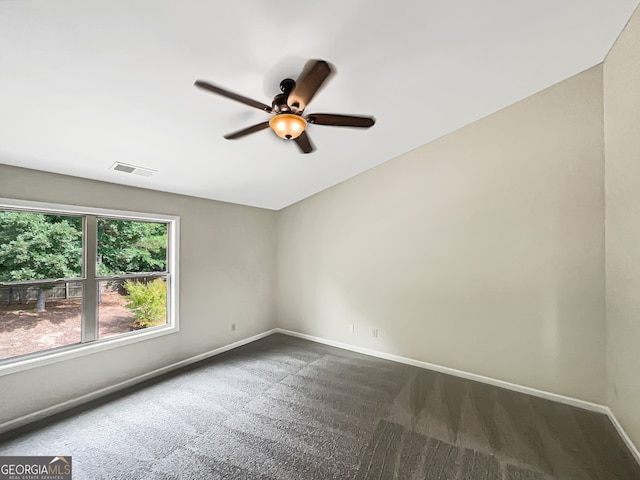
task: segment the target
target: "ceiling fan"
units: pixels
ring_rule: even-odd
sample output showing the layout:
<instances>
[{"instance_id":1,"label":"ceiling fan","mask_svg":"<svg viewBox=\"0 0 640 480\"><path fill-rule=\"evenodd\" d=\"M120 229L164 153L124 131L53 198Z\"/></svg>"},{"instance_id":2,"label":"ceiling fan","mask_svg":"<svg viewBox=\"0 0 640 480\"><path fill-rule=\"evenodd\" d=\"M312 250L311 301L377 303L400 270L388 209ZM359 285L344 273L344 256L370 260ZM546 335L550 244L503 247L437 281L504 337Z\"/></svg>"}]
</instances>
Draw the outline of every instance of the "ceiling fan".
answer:
<instances>
[{"instance_id":1,"label":"ceiling fan","mask_svg":"<svg viewBox=\"0 0 640 480\"><path fill-rule=\"evenodd\" d=\"M232 92L202 80L196 80L195 86L264 111L273 115L269 120L223 136L227 139L236 139L269 127L281 138L294 141L303 153L310 153L315 149L306 131L308 124L369 128L375 124L375 118L370 116L360 116L320 113L304 114L304 110L323 84L334 73L329 63L323 60L309 60L306 64L297 81L286 77L280 84L282 93L275 95L271 106Z\"/></svg>"}]
</instances>

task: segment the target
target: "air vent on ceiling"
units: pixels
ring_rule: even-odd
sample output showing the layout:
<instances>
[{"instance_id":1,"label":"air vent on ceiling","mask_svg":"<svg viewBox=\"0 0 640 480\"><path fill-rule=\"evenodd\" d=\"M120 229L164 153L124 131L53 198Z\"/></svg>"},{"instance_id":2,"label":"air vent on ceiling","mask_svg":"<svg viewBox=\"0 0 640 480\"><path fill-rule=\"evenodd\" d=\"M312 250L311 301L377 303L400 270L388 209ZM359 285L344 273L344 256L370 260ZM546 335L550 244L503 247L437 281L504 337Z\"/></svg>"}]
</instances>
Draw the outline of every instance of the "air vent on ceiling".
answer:
<instances>
[{"instance_id":1,"label":"air vent on ceiling","mask_svg":"<svg viewBox=\"0 0 640 480\"><path fill-rule=\"evenodd\" d=\"M149 177L156 173L156 170L154 170L142 167L126 164L119 162L115 162L110 168L110 169L126 173L138 175L146 177Z\"/></svg>"}]
</instances>

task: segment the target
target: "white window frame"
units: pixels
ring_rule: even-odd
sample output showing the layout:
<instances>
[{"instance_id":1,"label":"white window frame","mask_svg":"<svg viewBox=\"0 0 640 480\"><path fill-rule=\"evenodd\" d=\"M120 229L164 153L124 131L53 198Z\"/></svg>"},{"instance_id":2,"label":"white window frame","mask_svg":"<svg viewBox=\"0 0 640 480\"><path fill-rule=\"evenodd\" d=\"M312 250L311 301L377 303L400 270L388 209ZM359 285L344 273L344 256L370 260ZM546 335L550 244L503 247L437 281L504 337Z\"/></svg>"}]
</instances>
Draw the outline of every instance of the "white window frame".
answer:
<instances>
[{"instance_id":1,"label":"white window frame","mask_svg":"<svg viewBox=\"0 0 640 480\"><path fill-rule=\"evenodd\" d=\"M97 335L97 314L93 315L93 331L87 331L87 324L83 319L82 338L81 343L64 346L0 360L0 376L84 356L178 332L179 328L179 244L180 220L179 216L66 205L60 204L0 198L0 210L10 210L34 213L83 216L83 260L84 270L80 279L83 285L83 298L82 302L83 318L85 309L92 308L97 309L97 292L98 282L105 277L97 276L96 267L96 254L97 242L95 225L97 217L123 220L138 221L160 222L168 224L167 243L167 324L134 331L99 339ZM87 222L93 222L93 228L87 229Z\"/></svg>"}]
</instances>

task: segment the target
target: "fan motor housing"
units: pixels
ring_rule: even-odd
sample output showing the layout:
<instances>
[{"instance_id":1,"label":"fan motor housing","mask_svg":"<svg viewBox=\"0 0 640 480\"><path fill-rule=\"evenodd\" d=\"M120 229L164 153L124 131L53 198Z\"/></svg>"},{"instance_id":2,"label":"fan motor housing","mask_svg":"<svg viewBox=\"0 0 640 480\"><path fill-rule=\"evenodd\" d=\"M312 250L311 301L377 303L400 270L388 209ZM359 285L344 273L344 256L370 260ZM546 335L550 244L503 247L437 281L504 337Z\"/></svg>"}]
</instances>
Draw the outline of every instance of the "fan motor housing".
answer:
<instances>
[{"instance_id":1,"label":"fan motor housing","mask_svg":"<svg viewBox=\"0 0 640 480\"><path fill-rule=\"evenodd\" d=\"M292 110L288 104L288 97L291 91L296 87L296 83L292 78L287 78L281 81L280 86L282 93L275 96L272 103L272 107L276 113L290 113Z\"/></svg>"},{"instance_id":2,"label":"fan motor housing","mask_svg":"<svg viewBox=\"0 0 640 480\"><path fill-rule=\"evenodd\" d=\"M272 103L273 110L277 113L290 113L291 109L287 103L288 97L288 93L282 93L275 96Z\"/></svg>"}]
</instances>

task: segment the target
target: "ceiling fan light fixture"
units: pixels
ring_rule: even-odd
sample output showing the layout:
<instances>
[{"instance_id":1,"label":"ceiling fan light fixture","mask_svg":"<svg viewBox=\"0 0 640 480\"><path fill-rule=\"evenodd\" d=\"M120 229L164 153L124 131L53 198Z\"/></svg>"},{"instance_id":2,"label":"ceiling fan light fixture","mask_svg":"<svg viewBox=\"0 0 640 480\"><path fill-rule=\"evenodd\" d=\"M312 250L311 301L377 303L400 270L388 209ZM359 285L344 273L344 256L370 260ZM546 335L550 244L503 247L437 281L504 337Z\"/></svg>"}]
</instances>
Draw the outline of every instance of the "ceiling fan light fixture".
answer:
<instances>
[{"instance_id":1,"label":"ceiling fan light fixture","mask_svg":"<svg viewBox=\"0 0 640 480\"><path fill-rule=\"evenodd\" d=\"M282 93L276 95L273 99L271 106L225 89L203 80L196 80L195 86L229 99L261 110L272 115L270 119L223 136L229 140L241 138L270 127L278 137L287 140L293 140L300 151L305 154L311 153L315 149L306 131L308 123L323 125L345 127L368 128L375 124L375 118L368 116L363 116L323 113L307 114L303 115L305 108L327 80L333 73L333 67L325 60L313 59L307 62L297 80L286 78L280 84Z\"/></svg>"},{"instance_id":2,"label":"ceiling fan light fixture","mask_svg":"<svg viewBox=\"0 0 640 480\"><path fill-rule=\"evenodd\" d=\"M269 124L270 128L280 137L284 139L294 139L300 136L306 128L307 124L306 120L302 116L286 113L276 115L270 119Z\"/></svg>"}]
</instances>

